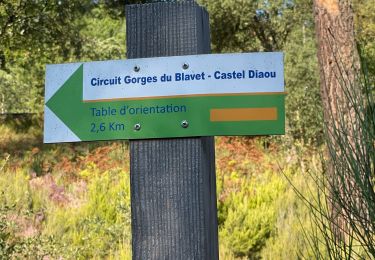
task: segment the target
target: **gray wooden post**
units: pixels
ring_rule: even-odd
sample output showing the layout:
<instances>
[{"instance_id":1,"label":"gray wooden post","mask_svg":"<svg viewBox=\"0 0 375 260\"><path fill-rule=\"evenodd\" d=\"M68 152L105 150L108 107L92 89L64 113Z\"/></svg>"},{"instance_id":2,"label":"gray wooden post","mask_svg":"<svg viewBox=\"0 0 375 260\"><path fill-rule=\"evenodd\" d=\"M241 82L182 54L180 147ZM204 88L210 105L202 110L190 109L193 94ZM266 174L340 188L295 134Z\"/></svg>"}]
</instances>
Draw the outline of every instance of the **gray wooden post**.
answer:
<instances>
[{"instance_id":1,"label":"gray wooden post","mask_svg":"<svg viewBox=\"0 0 375 260\"><path fill-rule=\"evenodd\" d=\"M147 140L130 141L131 175L132 244L133 259L218 259L218 245L214 141L213 137ZM165 2L126 6L127 38L127 58L134 58L202 54L210 52L209 28L209 20L207 11L193 1L182 2Z\"/></svg>"}]
</instances>

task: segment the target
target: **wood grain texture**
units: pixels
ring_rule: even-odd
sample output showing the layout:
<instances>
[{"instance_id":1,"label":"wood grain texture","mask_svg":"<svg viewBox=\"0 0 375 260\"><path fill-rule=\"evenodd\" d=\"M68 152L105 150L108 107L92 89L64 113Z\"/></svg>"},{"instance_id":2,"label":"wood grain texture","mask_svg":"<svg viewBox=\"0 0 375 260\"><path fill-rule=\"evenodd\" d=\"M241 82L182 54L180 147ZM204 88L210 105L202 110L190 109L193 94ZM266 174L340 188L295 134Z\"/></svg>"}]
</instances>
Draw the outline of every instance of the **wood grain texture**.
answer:
<instances>
[{"instance_id":1,"label":"wood grain texture","mask_svg":"<svg viewBox=\"0 0 375 260\"><path fill-rule=\"evenodd\" d=\"M130 141L131 163L131 198L132 220L132 239L133 259L218 259L218 244L216 190L215 163L214 141L213 137L166 139ZM127 34L127 58L136 58L170 56L198 54L206 54L210 52L209 23L207 12L193 1L169 3L157 3L126 6Z\"/></svg>"}]
</instances>

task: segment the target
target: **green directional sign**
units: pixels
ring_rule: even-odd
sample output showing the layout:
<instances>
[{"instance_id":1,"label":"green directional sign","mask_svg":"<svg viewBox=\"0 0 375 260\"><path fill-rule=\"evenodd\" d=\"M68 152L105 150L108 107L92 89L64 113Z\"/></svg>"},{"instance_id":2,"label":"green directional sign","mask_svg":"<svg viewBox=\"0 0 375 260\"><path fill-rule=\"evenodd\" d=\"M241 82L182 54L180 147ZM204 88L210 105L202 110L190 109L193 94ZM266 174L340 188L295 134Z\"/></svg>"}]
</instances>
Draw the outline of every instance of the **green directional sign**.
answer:
<instances>
[{"instance_id":1,"label":"green directional sign","mask_svg":"<svg viewBox=\"0 0 375 260\"><path fill-rule=\"evenodd\" d=\"M101 62L77 64L50 65L47 69L46 83L45 136L44 141L48 143L103 140L160 138L198 136L241 135L264 135L285 134L285 100L282 63L282 54L265 56L266 61L260 64L254 64L254 57L245 57L245 61L239 59L243 54L235 55L232 65L220 66L219 60L232 61L227 57L216 55L214 61L217 67L205 64L195 65L203 58L199 56L190 56L172 57L173 61L166 59L161 60L153 59ZM165 69L158 67L157 73L151 68L164 63ZM258 83L267 87L253 86ZM212 55L201 55L207 58ZM272 62L266 63L269 58Z\"/></svg>"}]
</instances>

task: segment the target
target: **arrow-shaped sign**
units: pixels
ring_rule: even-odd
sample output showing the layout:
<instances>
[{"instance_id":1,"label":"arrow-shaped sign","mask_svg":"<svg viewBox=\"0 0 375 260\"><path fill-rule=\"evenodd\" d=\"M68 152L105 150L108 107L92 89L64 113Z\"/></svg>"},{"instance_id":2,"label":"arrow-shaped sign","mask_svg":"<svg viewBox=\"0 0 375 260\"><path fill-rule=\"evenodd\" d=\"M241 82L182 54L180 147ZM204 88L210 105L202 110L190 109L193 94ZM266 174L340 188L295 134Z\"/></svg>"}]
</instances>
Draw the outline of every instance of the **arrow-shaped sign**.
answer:
<instances>
[{"instance_id":1,"label":"arrow-shaped sign","mask_svg":"<svg viewBox=\"0 0 375 260\"><path fill-rule=\"evenodd\" d=\"M61 122L82 141L128 139L162 138L173 137L230 135L261 135L284 134L285 124L284 100L286 95L282 92L271 92L212 94L161 96L149 96L143 92L144 97L113 99L84 100L84 83L91 78L87 78L85 66L89 63L84 63L68 78L45 104ZM44 142L65 142L76 141L67 136L58 135L52 136L56 128L51 126L50 119L46 117L45 122L45 131L50 138ZM57 73L60 65L55 65L47 69L47 73ZM121 80L125 81L125 76L119 76L118 80L121 85ZM206 76L214 76L207 72ZM99 88L95 91L105 91ZM98 75L104 75L98 71ZM94 80L100 80L99 76Z\"/></svg>"}]
</instances>

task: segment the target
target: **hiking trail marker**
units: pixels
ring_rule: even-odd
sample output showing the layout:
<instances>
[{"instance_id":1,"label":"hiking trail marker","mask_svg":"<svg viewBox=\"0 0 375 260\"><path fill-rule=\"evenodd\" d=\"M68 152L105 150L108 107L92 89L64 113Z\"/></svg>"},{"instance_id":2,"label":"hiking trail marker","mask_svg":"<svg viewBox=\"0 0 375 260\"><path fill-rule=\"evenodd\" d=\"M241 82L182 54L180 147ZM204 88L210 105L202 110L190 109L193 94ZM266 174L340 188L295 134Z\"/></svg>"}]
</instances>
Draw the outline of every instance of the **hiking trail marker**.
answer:
<instances>
[{"instance_id":1,"label":"hiking trail marker","mask_svg":"<svg viewBox=\"0 0 375 260\"><path fill-rule=\"evenodd\" d=\"M270 135L285 134L285 104L283 54L278 52L265 53L215 54L168 57L105 61L51 65L47 65L45 88L45 109L44 142L50 143L127 139L138 139L207 136L240 135Z\"/></svg>"}]
</instances>

